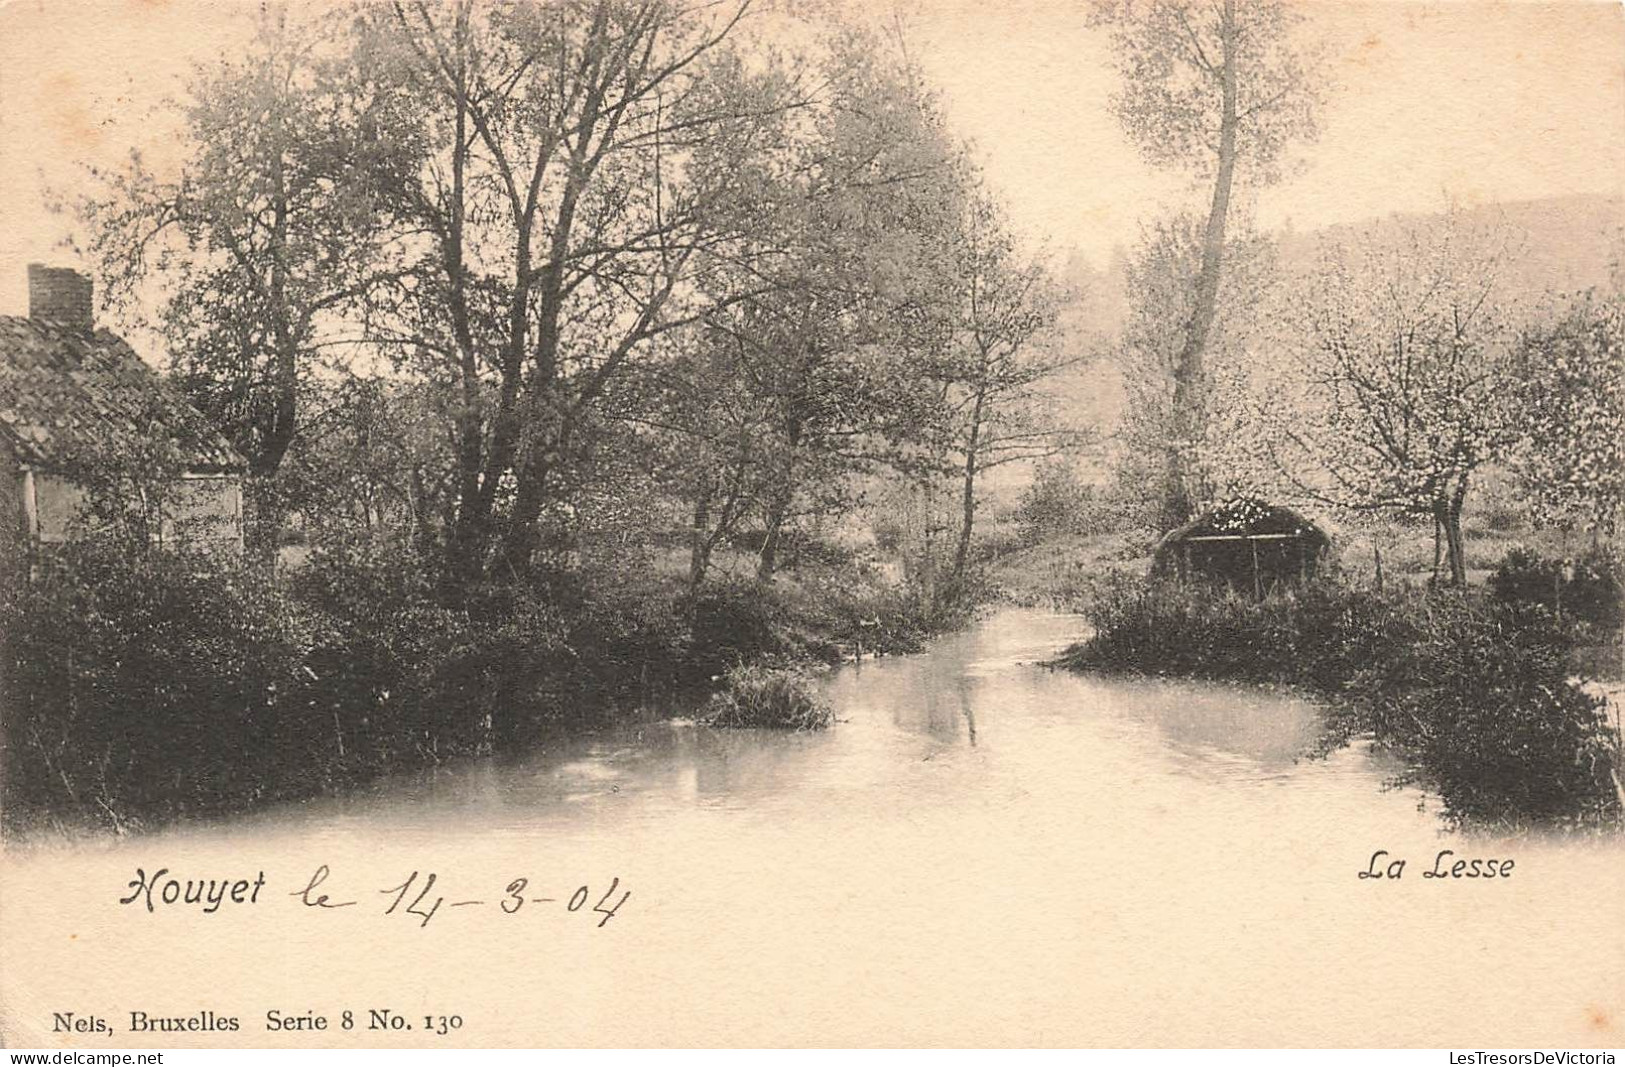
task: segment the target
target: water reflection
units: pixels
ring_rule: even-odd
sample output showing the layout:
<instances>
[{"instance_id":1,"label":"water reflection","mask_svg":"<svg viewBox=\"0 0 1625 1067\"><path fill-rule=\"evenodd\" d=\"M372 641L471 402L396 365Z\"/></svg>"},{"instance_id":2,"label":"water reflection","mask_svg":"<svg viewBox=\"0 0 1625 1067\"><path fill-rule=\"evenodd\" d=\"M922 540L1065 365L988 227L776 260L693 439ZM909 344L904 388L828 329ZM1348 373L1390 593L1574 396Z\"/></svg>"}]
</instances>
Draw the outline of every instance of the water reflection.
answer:
<instances>
[{"instance_id":1,"label":"water reflection","mask_svg":"<svg viewBox=\"0 0 1625 1067\"><path fill-rule=\"evenodd\" d=\"M136 960L167 979L146 1009L180 1014L218 1003L217 974L236 974L235 1011L309 1002L479 1008L482 1039L561 1043L923 1044L1005 1042L1130 1045L1165 1031L1197 1044L1437 1044L1446 1032L1509 1046L1596 1042L1588 1010L1615 1011L1625 962L1615 930L1625 874L1619 841L1466 842L1447 834L1423 793L1382 788L1394 769L1358 746L1315 760L1317 709L1285 693L1195 683L1086 677L1037 666L1084 631L1079 618L1005 611L918 654L833 670L820 683L841 721L820 734L711 730L672 720L551 739L524 760L459 764L385 782L355 797L285 806L244 819L8 859L0 875L0 921L23 958L61 958L64 945L93 947L97 960ZM568 913L477 916L471 907L419 930L378 915L291 916L286 905L212 916L209 938L179 938L180 922L119 913L109 900L137 865L208 874L265 868L280 892L327 864L335 886L369 901L413 871L437 871L445 888L484 899L523 876L545 897L619 880L634 896L606 930L570 924ZM0 1002L72 1003L127 1003L127 968L87 965L41 977L0 970ZM1418 877L1444 847L1518 858L1519 877L1501 885L1439 886ZM1413 878L1376 885L1355 878L1376 849L1412 859ZM1486 960L1510 979L1486 984Z\"/></svg>"},{"instance_id":2,"label":"water reflection","mask_svg":"<svg viewBox=\"0 0 1625 1067\"><path fill-rule=\"evenodd\" d=\"M836 711L837 726L819 733L708 729L681 718L631 724L584 734L559 733L521 760L454 763L381 781L358 795L273 809L237 822L279 829L315 825L406 836L436 827L594 829L660 821L685 808L750 811L806 821L884 811L935 817L1005 804L1009 819L1043 818L1057 798L1111 808L1123 819L1161 819L1188 802L1197 806L1181 815L1197 833L1224 833L1262 817L1281 818L1278 800L1255 796L1248 786L1270 783L1287 788L1301 807L1290 818L1317 824L1325 811L1340 810L1366 825L1438 830L1425 797L1413 791L1396 800L1383 790L1397 768L1357 747L1315 760L1320 720L1316 707L1297 696L1251 687L1152 679L1113 679L1052 670L1042 664L1086 630L1079 617L1009 609L935 642L925 654L852 664L824 675L819 686Z\"/></svg>"}]
</instances>

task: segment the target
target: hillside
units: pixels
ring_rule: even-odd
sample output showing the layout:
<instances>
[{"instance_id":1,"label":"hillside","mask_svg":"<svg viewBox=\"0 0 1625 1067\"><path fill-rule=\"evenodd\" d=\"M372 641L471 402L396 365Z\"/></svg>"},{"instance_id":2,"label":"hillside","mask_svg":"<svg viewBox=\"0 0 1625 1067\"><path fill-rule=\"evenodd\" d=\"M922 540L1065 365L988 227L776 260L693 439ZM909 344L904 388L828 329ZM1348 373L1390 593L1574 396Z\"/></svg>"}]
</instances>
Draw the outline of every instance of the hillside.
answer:
<instances>
[{"instance_id":1,"label":"hillside","mask_svg":"<svg viewBox=\"0 0 1625 1067\"><path fill-rule=\"evenodd\" d=\"M1530 299L1544 293L1560 294L1618 282L1625 256L1625 198L1600 195L1579 195L1458 208L1457 223L1467 229L1488 231L1505 240L1508 252L1502 280L1508 292ZM1112 431L1123 403L1122 378L1110 355L1129 306L1126 277L1128 251L1120 250L1105 269L1096 269L1080 255L1073 254L1062 269L1063 277L1082 294L1067 319L1071 342L1078 350L1096 352L1098 358L1082 363L1055 385L1059 403L1080 423ZM1313 271L1324 247L1370 237L1379 242L1419 223L1444 225L1443 212L1429 215L1393 215L1360 223L1299 231L1289 228L1274 234L1279 274L1286 279ZM1103 475L1099 463L1091 459L1083 473L1095 481Z\"/></svg>"}]
</instances>

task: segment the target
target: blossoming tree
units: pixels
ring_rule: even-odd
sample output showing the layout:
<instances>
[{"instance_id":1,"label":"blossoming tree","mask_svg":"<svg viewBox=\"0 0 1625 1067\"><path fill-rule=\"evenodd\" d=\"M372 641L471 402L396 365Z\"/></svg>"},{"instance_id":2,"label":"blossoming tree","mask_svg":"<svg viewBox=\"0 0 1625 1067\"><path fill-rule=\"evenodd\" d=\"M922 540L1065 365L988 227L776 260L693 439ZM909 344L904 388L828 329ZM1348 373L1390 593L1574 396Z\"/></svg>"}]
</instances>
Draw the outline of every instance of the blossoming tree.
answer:
<instances>
[{"instance_id":1,"label":"blossoming tree","mask_svg":"<svg viewBox=\"0 0 1625 1067\"><path fill-rule=\"evenodd\" d=\"M1474 474L1508 455L1520 437L1515 349L1504 295L1497 292L1496 275L1505 253L1489 235L1466 233L1449 219L1440 227L1407 227L1396 240L1366 239L1326 250L1321 269L1286 299L1284 319L1272 359L1264 360L1252 388L1253 452L1289 490L1309 500L1340 509L1431 518L1442 538L1452 585L1466 584L1461 516Z\"/></svg>"}]
</instances>

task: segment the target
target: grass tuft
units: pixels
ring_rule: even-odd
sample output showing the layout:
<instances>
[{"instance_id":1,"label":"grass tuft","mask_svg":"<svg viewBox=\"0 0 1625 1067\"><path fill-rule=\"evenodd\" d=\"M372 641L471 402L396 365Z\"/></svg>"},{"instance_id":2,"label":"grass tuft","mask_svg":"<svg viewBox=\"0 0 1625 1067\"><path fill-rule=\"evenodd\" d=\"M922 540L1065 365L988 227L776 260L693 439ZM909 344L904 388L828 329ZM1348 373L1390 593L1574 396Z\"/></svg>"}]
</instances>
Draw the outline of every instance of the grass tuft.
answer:
<instances>
[{"instance_id":1,"label":"grass tuft","mask_svg":"<svg viewBox=\"0 0 1625 1067\"><path fill-rule=\"evenodd\" d=\"M699 721L706 726L736 728L769 728L799 731L825 729L834 721L831 708L817 697L805 676L797 671L753 665L734 667L726 675L722 689L710 698Z\"/></svg>"}]
</instances>

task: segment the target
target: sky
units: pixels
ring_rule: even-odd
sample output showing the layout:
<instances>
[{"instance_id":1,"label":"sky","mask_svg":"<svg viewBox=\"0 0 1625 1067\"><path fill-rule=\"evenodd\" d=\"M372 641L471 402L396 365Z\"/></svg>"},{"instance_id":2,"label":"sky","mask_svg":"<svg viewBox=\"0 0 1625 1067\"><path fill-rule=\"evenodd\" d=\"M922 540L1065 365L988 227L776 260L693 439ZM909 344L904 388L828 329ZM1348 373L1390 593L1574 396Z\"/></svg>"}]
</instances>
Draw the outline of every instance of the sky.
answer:
<instances>
[{"instance_id":1,"label":"sky","mask_svg":"<svg viewBox=\"0 0 1625 1067\"><path fill-rule=\"evenodd\" d=\"M1296 172L1275 187L1252 191L1258 222L1270 229L1289 223L1300 230L1398 213L1433 212L1452 199L1467 205L1577 193L1625 193L1625 16L1617 3L1500 3L1460 0L1439 4L1318 2L1303 5L1306 31L1324 41L1328 79L1319 139L1296 152ZM1157 171L1142 163L1112 117L1108 101L1117 83L1105 35L1088 27L1074 2L1019 0L998 17L958 0L925 5L914 23L921 45L913 51L943 89L958 127L976 142L989 176L1009 194L1012 214L1025 231L1080 250L1099 263L1116 244L1132 243L1147 217L1201 203L1206 192L1187 176Z\"/></svg>"},{"instance_id":2,"label":"sky","mask_svg":"<svg viewBox=\"0 0 1625 1067\"><path fill-rule=\"evenodd\" d=\"M1450 200L1470 204L1585 193L1625 195L1625 10L1617 3L1570 0L1542 3L1459 0L1431 3L1316 1L1303 4L1307 30L1325 42L1329 80L1319 139L1297 152L1294 172L1274 187L1248 191L1248 206L1266 230L1289 224L1299 231L1386 215L1440 210ZM1104 33L1088 26L1079 0L903 0L906 47L941 91L949 119L973 144L1019 231L1063 255L1075 252L1098 267L1159 215L1202 203L1199 182L1145 165L1117 126L1108 104L1116 82ZM181 90L191 65L231 51L245 35L258 5L237 0L0 0L0 313L26 312L25 263L38 260L71 266L75 258L60 247L70 224L46 209L49 190L73 190L85 164L112 166L137 147L151 160L176 155L181 145L161 106ZM873 15L893 0L857 0Z\"/></svg>"}]
</instances>

